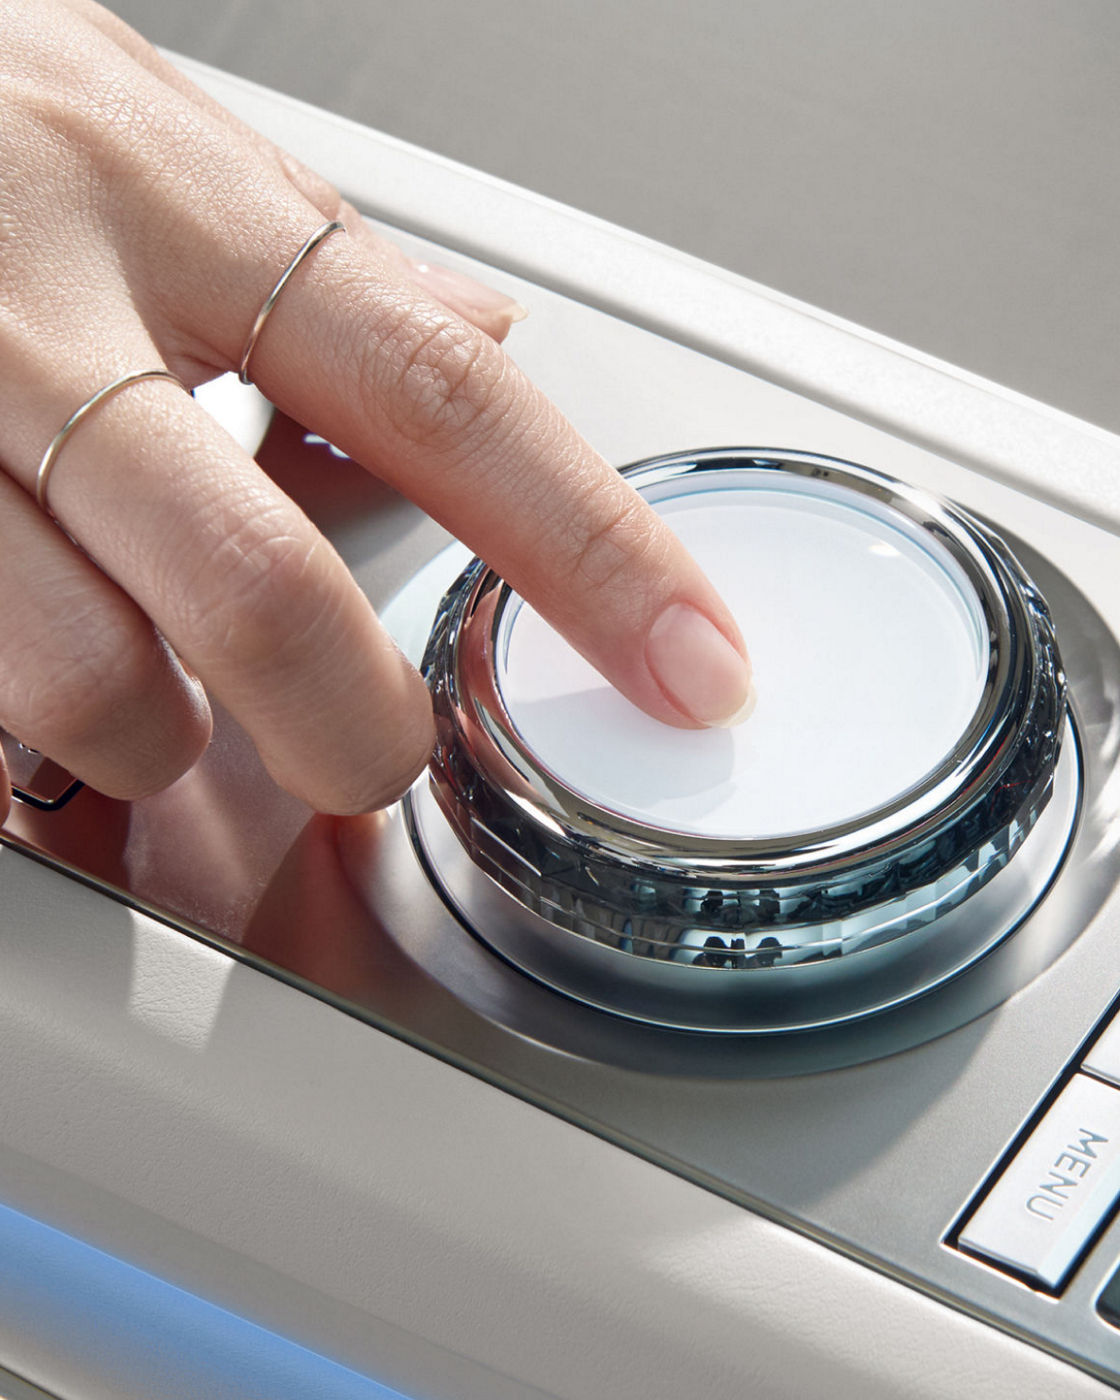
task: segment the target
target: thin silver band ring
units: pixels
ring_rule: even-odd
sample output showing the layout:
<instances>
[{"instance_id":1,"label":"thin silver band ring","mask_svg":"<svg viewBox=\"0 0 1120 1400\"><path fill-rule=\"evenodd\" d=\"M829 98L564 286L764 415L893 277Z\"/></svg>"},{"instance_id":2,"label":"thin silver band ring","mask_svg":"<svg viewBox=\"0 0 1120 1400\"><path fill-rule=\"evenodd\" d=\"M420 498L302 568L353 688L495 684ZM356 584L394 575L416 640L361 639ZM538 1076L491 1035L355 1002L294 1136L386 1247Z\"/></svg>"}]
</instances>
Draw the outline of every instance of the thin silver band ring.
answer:
<instances>
[{"instance_id":1,"label":"thin silver band ring","mask_svg":"<svg viewBox=\"0 0 1120 1400\"><path fill-rule=\"evenodd\" d=\"M190 390L177 376L165 369L152 369L128 373L113 380L84 402L66 421L51 441L39 465L35 480L35 496L38 506L53 518L53 513L47 503L47 490L49 479L63 446L76 428L91 414L105 402L130 385L148 379L168 379L189 394Z\"/></svg>"},{"instance_id":2,"label":"thin silver band ring","mask_svg":"<svg viewBox=\"0 0 1120 1400\"><path fill-rule=\"evenodd\" d=\"M264 326L286 284L304 260L328 237L337 231L344 231L344 224L336 219L325 223L310 235L286 267L262 305L245 342L239 365L239 380L247 386L252 382L248 374L248 365Z\"/></svg>"}]
</instances>

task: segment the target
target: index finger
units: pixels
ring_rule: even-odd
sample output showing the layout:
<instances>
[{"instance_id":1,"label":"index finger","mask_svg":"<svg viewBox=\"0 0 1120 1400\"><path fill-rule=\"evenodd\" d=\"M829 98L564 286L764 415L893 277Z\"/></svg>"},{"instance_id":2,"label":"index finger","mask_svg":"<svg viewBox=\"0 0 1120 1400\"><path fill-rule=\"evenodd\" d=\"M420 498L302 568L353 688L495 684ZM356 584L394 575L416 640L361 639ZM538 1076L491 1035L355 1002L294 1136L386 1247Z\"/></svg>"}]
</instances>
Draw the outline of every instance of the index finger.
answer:
<instances>
[{"instance_id":1,"label":"index finger","mask_svg":"<svg viewBox=\"0 0 1120 1400\"><path fill-rule=\"evenodd\" d=\"M405 283L386 279L384 266L372 266L352 239L329 238L284 292L253 354L252 377L270 398L414 500L489 563L630 700L662 721L684 727L734 723L748 703L751 675L745 647L734 619L695 562L652 508L605 462L490 338Z\"/></svg>"}]
</instances>

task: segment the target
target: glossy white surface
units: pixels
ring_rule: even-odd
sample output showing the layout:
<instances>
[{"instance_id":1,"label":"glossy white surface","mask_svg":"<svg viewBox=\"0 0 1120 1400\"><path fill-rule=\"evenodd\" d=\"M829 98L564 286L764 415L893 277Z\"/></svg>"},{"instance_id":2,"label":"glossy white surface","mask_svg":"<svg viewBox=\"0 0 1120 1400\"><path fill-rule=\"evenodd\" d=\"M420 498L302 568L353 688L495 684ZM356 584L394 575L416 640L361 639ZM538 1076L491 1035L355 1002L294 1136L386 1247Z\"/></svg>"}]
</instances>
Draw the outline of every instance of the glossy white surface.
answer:
<instances>
[{"instance_id":1,"label":"glossy white surface","mask_svg":"<svg viewBox=\"0 0 1120 1400\"><path fill-rule=\"evenodd\" d=\"M851 491L792 478L775 486L772 475L759 473L735 489L689 492L656 505L704 568L736 615L754 661L758 703L749 719L732 729L679 730L652 720L618 694L528 606L522 604L511 625L499 680L509 713L529 748L568 785L608 809L661 828L705 837L760 838L829 828L875 810L917 784L951 752L979 705L989 652L979 600L949 553L921 527Z\"/></svg>"}]
</instances>

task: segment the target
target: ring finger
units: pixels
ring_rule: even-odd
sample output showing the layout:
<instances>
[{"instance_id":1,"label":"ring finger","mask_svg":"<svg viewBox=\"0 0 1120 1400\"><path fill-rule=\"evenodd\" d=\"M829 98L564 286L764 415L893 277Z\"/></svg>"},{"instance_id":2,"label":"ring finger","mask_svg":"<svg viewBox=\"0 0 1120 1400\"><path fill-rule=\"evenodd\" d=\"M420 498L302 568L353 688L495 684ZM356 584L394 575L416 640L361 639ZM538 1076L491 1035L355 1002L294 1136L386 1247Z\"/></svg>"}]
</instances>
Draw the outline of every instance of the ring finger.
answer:
<instances>
[{"instance_id":1,"label":"ring finger","mask_svg":"<svg viewBox=\"0 0 1120 1400\"><path fill-rule=\"evenodd\" d=\"M35 506L16 483L0 472L0 594L6 601L0 613L0 653L6 661L0 673L0 724L22 742L49 754L79 777L113 796L137 797L165 786L196 759L210 737L209 709L201 687L183 669L139 608L104 576ZM0 817L6 809L10 793L6 778L0 773Z\"/></svg>"},{"instance_id":2,"label":"ring finger","mask_svg":"<svg viewBox=\"0 0 1120 1400\"><path fill-rule=\"evenodd\" d=\"M301 512L211 418L174 384L155 380L137 383L104 404L66 442L49 483L49 505L58 520L105 573L99 573L9 481L5 493L23 496L14 529L26 533L28 557L64 549L81 565L71 590L82 599L81 612L109 640L78 668L91 675L109 672L133 700L127 714L151 704L162 714L168 704L128 663L111 670L114 645L127 657L136 651L136 638L119 636L124 616L134 632L146 617L249 732L276 780L321 810L347 812L376 807L398 795L424 763L431 743L431 718L423 683L393 645L336 553ZM133 725L108 726L94 715L58 741L35 742L98 787L122 792L118 772L130 772ZM41 398L4 451L11 471L30 493L36 471L30 444L74 407L40 384ZM157 353L138 326L131 337L117 336L116 363L158 364ZM36 683L11 729L34 743L48 726L36 718L44 687ZM57 635L57 665L68 655L89 658L89 633L72 624ZM193 759L180 742L164 746L174 756L165 783ZM72 682L64 676L52 714L69 705ZM53 670L31 655L27 675L38 680ZM114 378L112 368L100 369L100 382Z\"/></svg>"}]
</instances>

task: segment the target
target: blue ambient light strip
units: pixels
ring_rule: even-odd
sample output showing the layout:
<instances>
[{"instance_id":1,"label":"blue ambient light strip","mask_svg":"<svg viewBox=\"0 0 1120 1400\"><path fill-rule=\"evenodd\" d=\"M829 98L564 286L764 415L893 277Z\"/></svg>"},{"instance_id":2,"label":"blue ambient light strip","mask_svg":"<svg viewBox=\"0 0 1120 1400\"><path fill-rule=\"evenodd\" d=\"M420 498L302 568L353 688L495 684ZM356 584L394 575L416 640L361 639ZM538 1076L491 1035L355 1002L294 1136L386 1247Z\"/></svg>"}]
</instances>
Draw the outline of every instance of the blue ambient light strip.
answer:
<instances>
[{"instance_id":1,"label":"blue ambient light strip","mask_svg":"<svg viewBox=\"0 0 1120 1400\"><path fill-rule=\"evenodd\" d=\"M162 1400L352 1400L409 1400L403 1394L5 1205L0 1205L0 1314L4 1329L28 1342L28 1354L56 1357L64 1371L75 1371L114 1395L158 1397Z\"/></svg>"}]
</instances>

